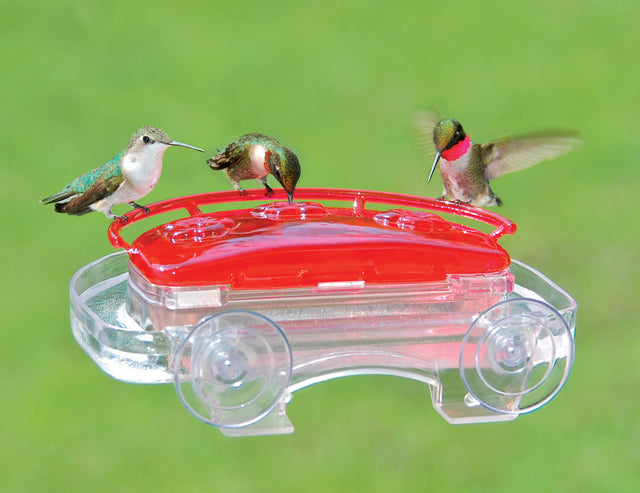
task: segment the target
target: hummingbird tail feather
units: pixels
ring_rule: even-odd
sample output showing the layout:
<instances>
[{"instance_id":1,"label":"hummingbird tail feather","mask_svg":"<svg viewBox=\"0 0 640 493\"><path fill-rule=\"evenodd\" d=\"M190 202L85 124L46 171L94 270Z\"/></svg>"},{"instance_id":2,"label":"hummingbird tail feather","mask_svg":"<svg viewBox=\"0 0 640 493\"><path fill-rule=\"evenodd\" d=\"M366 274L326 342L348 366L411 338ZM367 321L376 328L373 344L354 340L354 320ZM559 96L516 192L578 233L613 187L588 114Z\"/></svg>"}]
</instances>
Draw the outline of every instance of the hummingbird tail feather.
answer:
<instances>
[{"instance_id":1,"label":"hummingbird tail feather","mask_svg":"<svg viewBox=\"0 0 640 493\"><path fill-rule=\"evenodd\" d=\"M55 211L59 213L66 213L72 215L84 215L93 211L90 207L75 210L67 206L70 204L68 202L64 203L55 203Z\"/></svg>"},{"instance_id":2,"label":"hummingbird tail feather","mask_svg":"<svg viewBox=\"0 0 640 493\"><path fill-rule=\"evenodd\" d=\"M230 160L224 160L213 158L209 159L207 162L212 170L220 170L225 169L229 167L231 163Z\"/></svg>"},{"instance_id":3,"label":"hummingbird tail feather","mask_svg":"<svg viewBox=\"0 0 640 493\"><path fill-rule=\"evenodd\" d=\"M70 199L76 194L68 191L62 191L39 201L44 205L54 203L65 201Z\"/></svg>"}]
</instances>

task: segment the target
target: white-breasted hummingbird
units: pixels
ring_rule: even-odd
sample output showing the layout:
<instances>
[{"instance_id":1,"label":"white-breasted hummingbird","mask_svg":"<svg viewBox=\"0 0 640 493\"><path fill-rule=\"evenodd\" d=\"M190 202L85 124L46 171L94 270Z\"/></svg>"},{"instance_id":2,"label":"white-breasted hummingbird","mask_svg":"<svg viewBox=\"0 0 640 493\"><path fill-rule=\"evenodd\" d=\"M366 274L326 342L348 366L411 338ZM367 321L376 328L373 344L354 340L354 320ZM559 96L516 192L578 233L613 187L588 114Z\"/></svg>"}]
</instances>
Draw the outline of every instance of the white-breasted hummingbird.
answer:
<instances>
[{"instance_id":1,"label":"white-breasted hummingbird","mask_svg":"<svg viewBox=\"0 0 640 493\"><path fill-rule=\"evenodd\" d=\"M108 218L117 217L111 212L114 205L126 203L133 207L142 209L148 214L149 209L134 202L151 192L157 183L161 174L164 151L171 146L181 146L204 152L203 150L171 139L165 132L155 127L147 126L139 128L133 135L127 147L110 161L70 182L58 193L39 201L43 204L55 203L55 212L80 215L95 211L103 212ZM119 216L125 220L127 216Z\"/></svg>"},{"instance_id":2,"label":"white-breasted hummingbird","mask_svg":"<svg viewBox=\"0 0 640 493\"><path fill-rule=\"evenodd\" d=\"M548 131L504 138L482 144L474 144L466 133L459 121L450 118L442 119L434 111L418 111L415 118L419 146L429 159L434 158L428 179L430 181L437 165L439 164L444 189L440 200L447 199L476 206L500 206L502 203L490 186L490 180L507 173L527 168L545 160L552 159L572 149L579 141L573 132L559 131Z\"/></svg>"},{"instance_id":3,"label":"white-breasted hummingbird","mask_svg":"<svg viewBox=\"0 0 640 493\"><path fill-rule=\"evenodd\" d=\"M274 193L267 181L268 174L272 174L288 193L289 203L293 203L293 194L301 173L299 161L295 153L291 150L283 146L275 139L266 135L257 133L252 133L241 136L231 143L223 150L207 161L211 169L216 170L224 169L232 184L234 189L244 194L245 192L240 186L238 181L248 179L260 179L265 189L265 195L270 197Z\"/></svg>"}]
</instances>

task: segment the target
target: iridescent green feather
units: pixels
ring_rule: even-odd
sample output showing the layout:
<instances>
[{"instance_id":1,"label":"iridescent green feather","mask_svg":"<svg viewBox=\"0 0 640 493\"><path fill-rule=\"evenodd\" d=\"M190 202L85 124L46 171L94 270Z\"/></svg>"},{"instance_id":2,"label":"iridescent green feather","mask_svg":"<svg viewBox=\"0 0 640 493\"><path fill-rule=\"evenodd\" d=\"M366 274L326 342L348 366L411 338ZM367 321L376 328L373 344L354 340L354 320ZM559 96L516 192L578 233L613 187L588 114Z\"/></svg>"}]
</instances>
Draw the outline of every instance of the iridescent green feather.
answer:
<instances>
[{"instance_id":1,"label":"iridescent green feather","mask_svg":"<svg viewBox=\"0 0 640 493\"><path fill-rule=\"evenodd\" d=\"M108 192L111 193L117 189L124 179L121 169L121 159L126 151L123 151L108 162L101 166L77 178L64 187L64 192L72 192L79 195L85 192L98 181L103 181Z\"/></svg>"}]
</instances>

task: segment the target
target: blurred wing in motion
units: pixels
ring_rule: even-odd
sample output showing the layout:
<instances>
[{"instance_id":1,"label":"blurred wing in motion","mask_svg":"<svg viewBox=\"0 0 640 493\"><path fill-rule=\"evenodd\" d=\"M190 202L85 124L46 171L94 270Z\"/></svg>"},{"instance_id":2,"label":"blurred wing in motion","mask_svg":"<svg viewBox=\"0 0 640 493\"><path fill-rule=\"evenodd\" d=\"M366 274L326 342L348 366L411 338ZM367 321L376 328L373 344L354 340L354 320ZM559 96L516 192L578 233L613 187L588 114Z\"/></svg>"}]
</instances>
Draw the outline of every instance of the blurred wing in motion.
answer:
<instances>
[{"instance_id":1,"label":"blurred wing in motion","mask_svg":"<svg viewBox=\"0 0 640 493\"><path fill-rule=\"evenodd\" d=\"M486 178L490 180L505 174L527 168L543 161L555 158L571 150L580 142L575 133L569 132L556 131L516 136L482 144L481 147L486 165L485 172Z\"/></svg>"},{"instance_id":2,"label":"blurred wing in motion","mask_svg":"<svg viewBox=\"0 0 640 493\"><path fill-rule=\"evenodd\" d=\"M413 128L415 133L416 145L430 166L432 163L436 152L433 137L433 132L436 125L441 119L438 113L433 110L419 110L415 112L413 120Z\"/></svg>"}]
</instances>

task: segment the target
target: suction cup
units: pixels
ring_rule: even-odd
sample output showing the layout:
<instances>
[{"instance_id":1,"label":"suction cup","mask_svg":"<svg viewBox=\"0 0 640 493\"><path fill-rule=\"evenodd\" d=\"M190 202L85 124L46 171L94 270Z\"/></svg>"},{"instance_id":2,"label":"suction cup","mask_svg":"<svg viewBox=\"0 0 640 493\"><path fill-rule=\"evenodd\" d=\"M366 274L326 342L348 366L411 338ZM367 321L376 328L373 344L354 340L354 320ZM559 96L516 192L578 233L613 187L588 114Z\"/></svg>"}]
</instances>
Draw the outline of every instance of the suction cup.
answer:
<instances>
[{"instance_id":1,"label":"suction cup","mask_svg":"<svg viewBox=\"0 0 640 493\"><path fill-rule=\"evenodd\" d=\"M471 326L463 340L460 357L460 374L465 386L471 395L484 406L494 411L504 413L524 413L533 411L552 399L566 381L573 362L574 346L572 334L560 314L550 306L537 300L524 298L504 301L495 305L480 315Z\"/></svg>"},{"instance_id":2,"label":"suction cup","mask_svg":"<svg viewBox=\"0 0 640 493\"><path fill-rule=\"evenodd\" d=\"M264 316L249 311L228 311L207 318L198 324L176 352L175 383L179 397L186 408L199 419L214 426L231 428L248 426L260 420L270 413L278 403L286 400L285 393L291 376L292 360L290 348L286 338L278 326Z\"/></svg>"}]
</instances>

